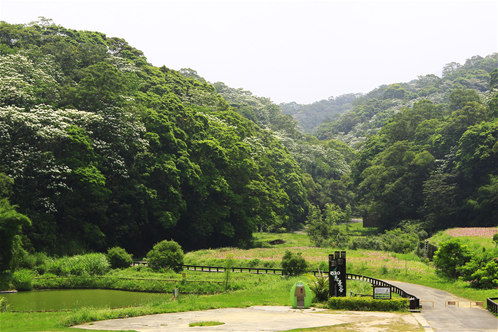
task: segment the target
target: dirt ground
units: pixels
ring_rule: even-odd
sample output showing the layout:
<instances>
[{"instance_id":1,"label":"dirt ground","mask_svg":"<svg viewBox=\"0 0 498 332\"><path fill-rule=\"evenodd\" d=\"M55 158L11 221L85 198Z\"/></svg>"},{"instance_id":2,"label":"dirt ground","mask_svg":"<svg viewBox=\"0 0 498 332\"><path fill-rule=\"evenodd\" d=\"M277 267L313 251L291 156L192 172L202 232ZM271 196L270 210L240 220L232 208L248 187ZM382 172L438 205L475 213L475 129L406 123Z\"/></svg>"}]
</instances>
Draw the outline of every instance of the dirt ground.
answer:
<instances>
[{"instance_id":1,"label":"dirt ground","mask_svg":"<svg viewBox=\"0 0 498 332\"><path fill-rule=\"evenodd\" d=\"M321 328L314 331L360 331L365 332L392 331L419 332L424 330L412 313L331 311L322 309L294 309L282 306L256 306L248 308L234 308L164 314L146 316L97 322L76 326L81 329L120 330L133 330L141 332L168 331L191 331L196 328L208 331L242 331L246 332L275 331L283 331L307 328ZM189 327L190 322L217 321L225 324L206 327Z\"/></svg>"}]
</instances>

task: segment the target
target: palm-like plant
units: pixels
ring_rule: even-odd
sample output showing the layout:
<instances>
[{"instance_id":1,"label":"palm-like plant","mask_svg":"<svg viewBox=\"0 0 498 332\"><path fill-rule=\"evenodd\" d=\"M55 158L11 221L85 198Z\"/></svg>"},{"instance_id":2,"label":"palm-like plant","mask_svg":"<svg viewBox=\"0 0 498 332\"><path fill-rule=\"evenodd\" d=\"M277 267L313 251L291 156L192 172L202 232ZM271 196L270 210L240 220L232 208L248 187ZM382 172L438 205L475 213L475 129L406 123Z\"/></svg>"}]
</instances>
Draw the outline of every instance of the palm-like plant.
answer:
<instances>
[{"instance_id":1,"label":"palm-like plant","mask_svg":"<svg viewBox=\"0 0 498 332\"><path fill-rule=\"evenodd\" d=\"M326 301L329 296L329 279L328 275L318 270L320 275L316 276L308 273L303 275L311 281L307 283L310 288L314 293L318 301Z\"/></svg>"}]
</instances>

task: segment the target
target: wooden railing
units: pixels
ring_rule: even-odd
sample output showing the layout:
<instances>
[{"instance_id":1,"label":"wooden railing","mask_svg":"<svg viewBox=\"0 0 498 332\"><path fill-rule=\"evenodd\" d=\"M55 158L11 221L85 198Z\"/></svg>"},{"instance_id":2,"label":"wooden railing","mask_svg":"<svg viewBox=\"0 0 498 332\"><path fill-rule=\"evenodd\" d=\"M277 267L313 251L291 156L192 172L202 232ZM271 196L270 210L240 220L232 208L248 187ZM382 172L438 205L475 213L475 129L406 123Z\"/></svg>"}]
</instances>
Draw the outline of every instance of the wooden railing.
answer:
<instances>
[{"instance_id":1,"label":"wooden railing","mask_svg":"<svg viewBox=\"0 0 498 332\"><path fill-rule=\"evenodd\" d=\"M493 313L496 314L498 314L498 304L496 300L498 300L498 296L497 298L487 298L487 309Z\"/></svg>"},{"instance_id":2,"label":"wooden railing","mask_svg":"<svg viewBox=\"0 0 498 332\"><path fill-rule=\"evenodd\" d=\"M145 278L133 278L117 277L95 276L59 276L55 277L34 277L33 279L40 280L44 280L67 279L98 279L121 280L143 281L160 282L179 282L200 283L211 283L224 284L225 282L212 281L208 280L198 280L176 279L167 279Z\"/></svg>"},{"instance_id":3,"label":"wooden railing","mask_svg":"<svg viewBox=\"0 0 498 332\"><path fill-rule=\"evenodd\" d=\"M242 272L246 271L250 273L254 273L259 274L265 272L263 273L283 274L284 269L265 268L257 267L259 268L253 267L233 267L229 269L233 272ZM207 272L225 272L226 267L209 266L191 265L184 265L182 266L188 270Z\"/></svg>"}]
</instances>

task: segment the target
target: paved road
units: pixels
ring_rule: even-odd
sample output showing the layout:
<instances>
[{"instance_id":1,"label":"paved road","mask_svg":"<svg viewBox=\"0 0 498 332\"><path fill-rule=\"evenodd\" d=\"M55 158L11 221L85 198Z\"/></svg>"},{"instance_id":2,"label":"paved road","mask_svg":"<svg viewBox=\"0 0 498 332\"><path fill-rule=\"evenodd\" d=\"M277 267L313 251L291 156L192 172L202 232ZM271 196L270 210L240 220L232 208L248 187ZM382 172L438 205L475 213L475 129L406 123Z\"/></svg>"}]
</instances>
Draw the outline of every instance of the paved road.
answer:
<instances>
[{"instance_id":1,"label":"paved road","mask_svg":"<svg viewBox=\"0 0 498 332\"><path fill-rule=\"evenodd\" d=\"M487 310L474 306L470 307L470 303L467 299L460 298L450 293L432 288L409 283L385 280L385 281L394 285L419 298L422 302L422 309L420 315L426 320L430 327L425 327L426 331L445 332L457 332L461 331L470 332L476 331L483 332L498 332L498 319ZM447 305L445 301L458 301L457 305ZM434 301L434 308L431 302L424 301Z\"/></svg>"}]
</instances>

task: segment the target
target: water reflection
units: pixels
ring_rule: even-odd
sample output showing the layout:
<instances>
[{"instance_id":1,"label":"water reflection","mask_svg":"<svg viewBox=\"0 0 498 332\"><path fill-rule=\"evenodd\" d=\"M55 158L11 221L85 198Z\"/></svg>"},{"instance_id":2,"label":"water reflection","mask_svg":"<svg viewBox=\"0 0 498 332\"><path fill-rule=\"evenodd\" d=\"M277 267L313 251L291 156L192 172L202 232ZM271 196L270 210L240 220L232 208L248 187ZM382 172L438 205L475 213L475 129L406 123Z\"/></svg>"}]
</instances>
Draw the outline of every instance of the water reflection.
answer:
<instances>
[{"instance_id":1,"label":"water reflection","mask_svg":"<svg viewBox=\"0 0 498 332\"><path fill-rule=\"evenodd\" d=\"M147 293L113 290L91 289L73 289L69 290L46 290L22 292L15 294L1 294L6 299L10 305L10 310L17 311L63 310L64 309L75 309L85 307L94 307L99 308L108 307L110 308L132 306L137 306L150 301L159 300L167 301L172 298L172 294L158 293Z\"/></svg>"}]
</instances>

